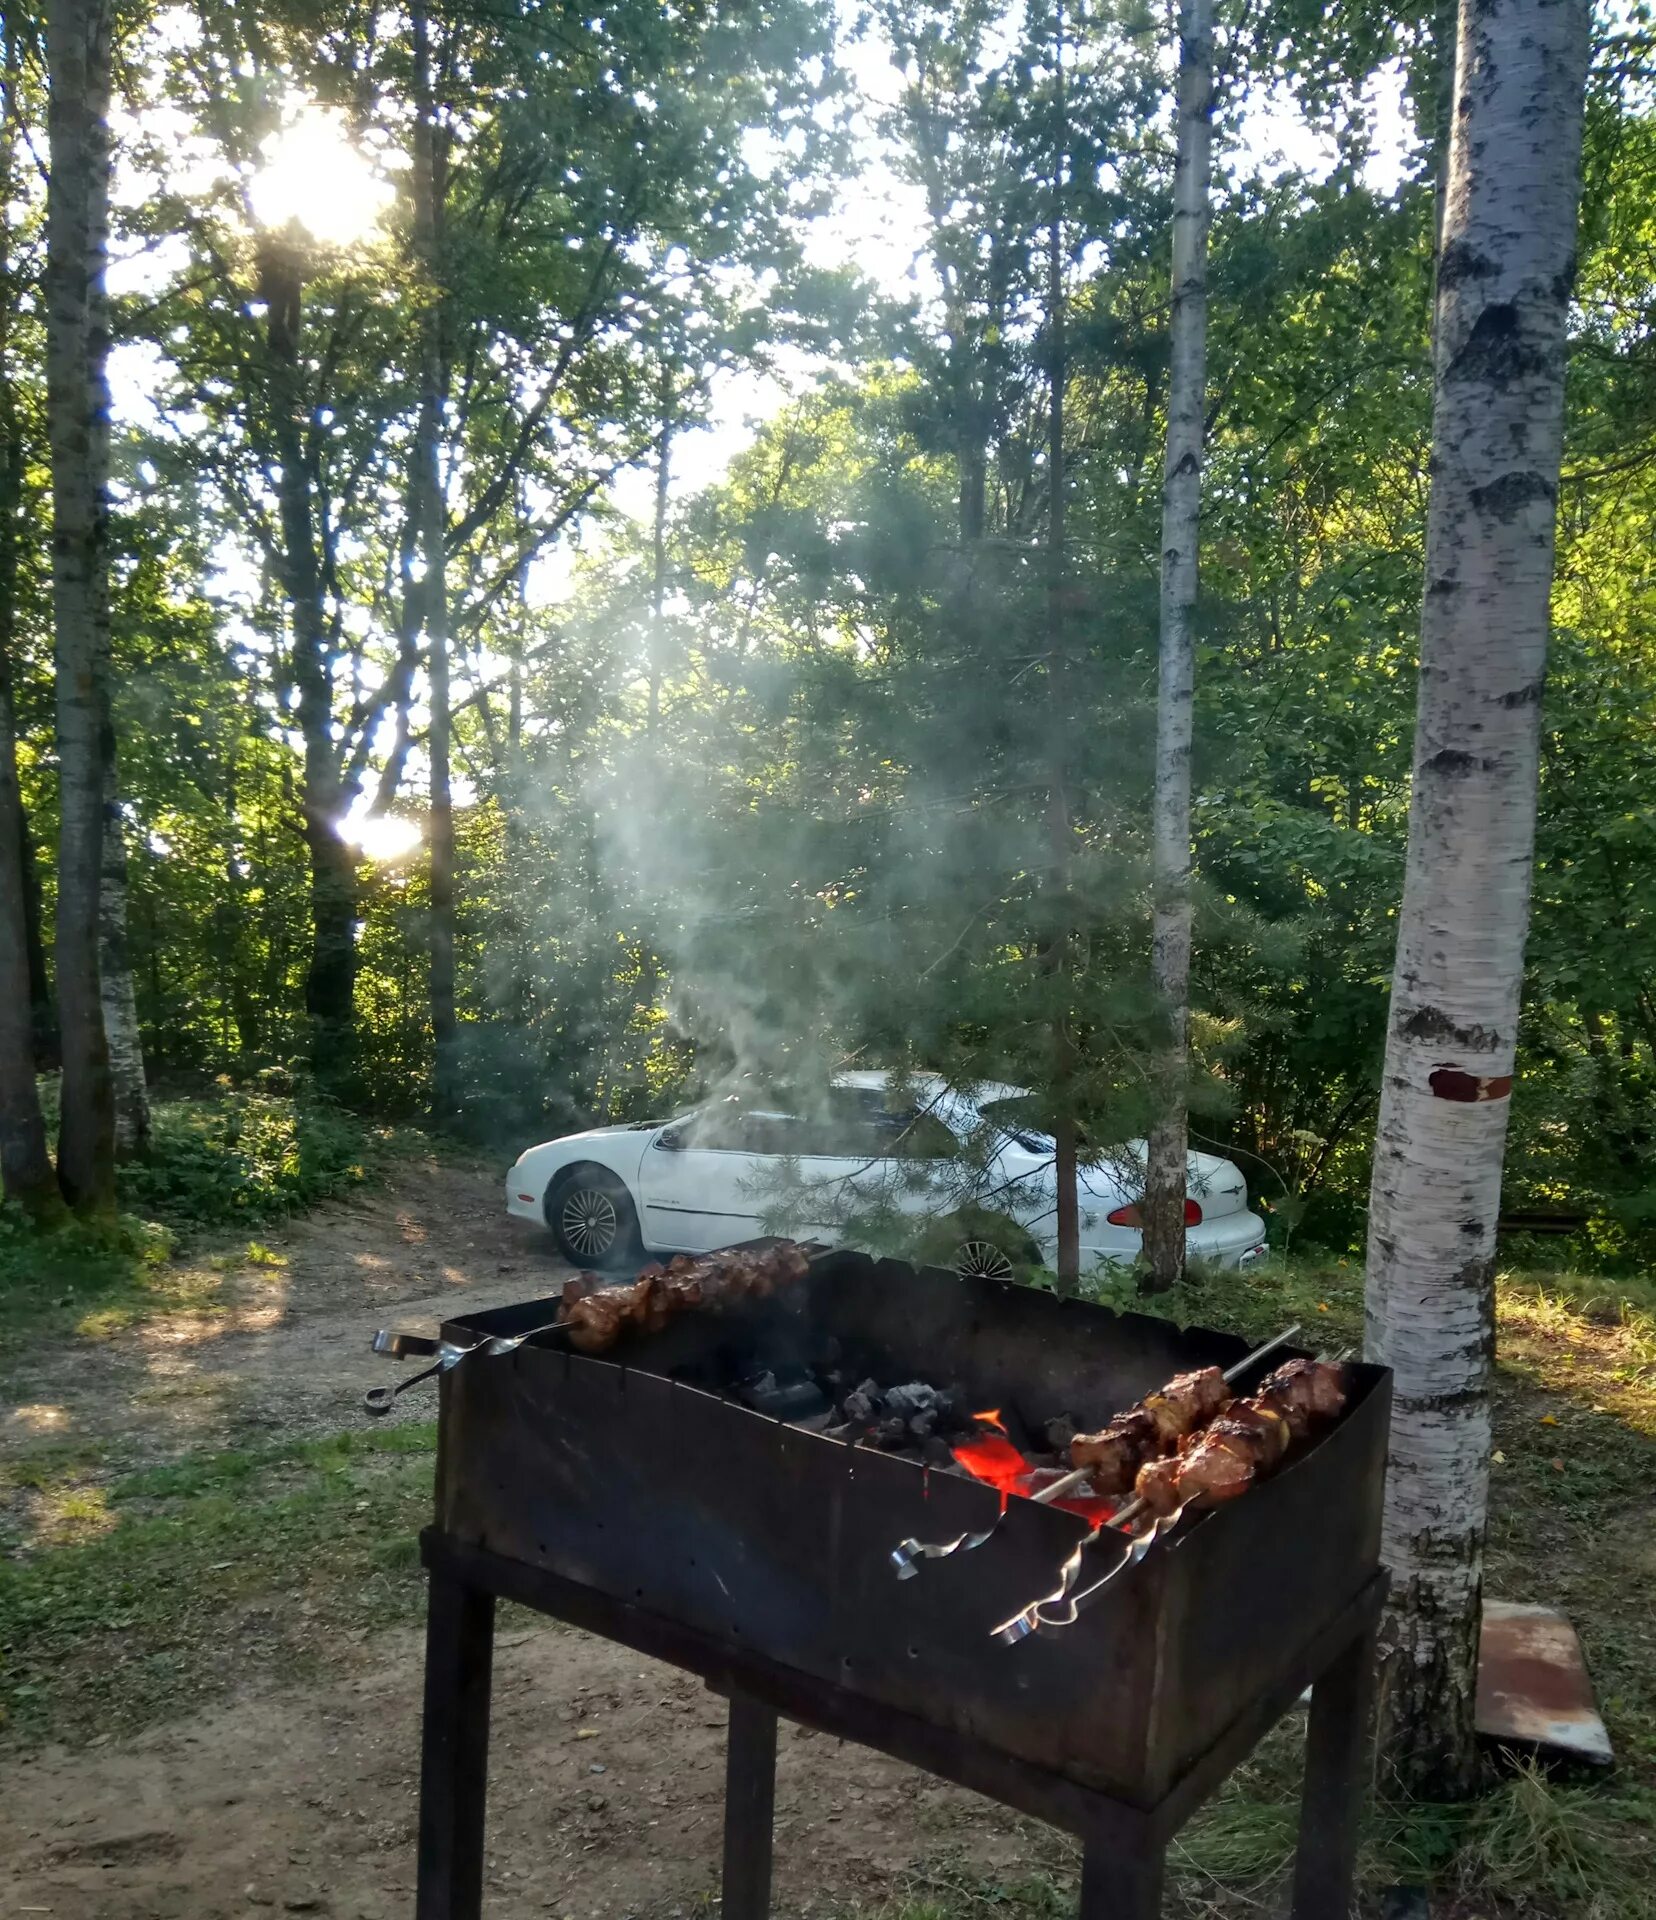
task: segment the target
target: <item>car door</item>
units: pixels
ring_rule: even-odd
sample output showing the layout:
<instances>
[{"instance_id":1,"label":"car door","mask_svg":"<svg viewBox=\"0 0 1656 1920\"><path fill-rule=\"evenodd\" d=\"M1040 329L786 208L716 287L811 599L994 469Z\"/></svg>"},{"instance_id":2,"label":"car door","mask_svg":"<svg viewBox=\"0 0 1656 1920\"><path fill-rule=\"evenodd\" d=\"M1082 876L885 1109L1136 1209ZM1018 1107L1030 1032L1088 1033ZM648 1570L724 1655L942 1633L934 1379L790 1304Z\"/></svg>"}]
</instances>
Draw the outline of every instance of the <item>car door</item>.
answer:
<instances>
[{"instance_id":1,"label":"car door","mask_svg":"<svg viewBox=\"0 0 1656 1920\"><path fill-rule=\"evenodd\" d=\"M645 1151L640 1170L640 1211L644 1241L651 1250L703 1252L755 1237L761 1230L749 1120L754 1116L723 1101L659 1130Z\"/></svg>"}]
</instances>

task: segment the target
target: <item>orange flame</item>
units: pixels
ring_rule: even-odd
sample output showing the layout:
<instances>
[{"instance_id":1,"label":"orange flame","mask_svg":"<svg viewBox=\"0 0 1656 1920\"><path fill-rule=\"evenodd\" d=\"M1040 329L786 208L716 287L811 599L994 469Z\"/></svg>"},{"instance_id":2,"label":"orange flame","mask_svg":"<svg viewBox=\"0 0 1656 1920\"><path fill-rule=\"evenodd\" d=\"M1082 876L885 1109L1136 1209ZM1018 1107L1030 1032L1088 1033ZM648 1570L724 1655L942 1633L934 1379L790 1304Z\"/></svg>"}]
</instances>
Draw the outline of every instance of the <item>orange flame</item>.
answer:
<instances>
[{"instance_id":1,"label":"orange flame","mask_svg":"<svg viewBox=\"0 0 1656 1920\"><path fill-rule=\"evenodd\" d=\"M974 1422L994 1428L993 1432L975 1436L950 1448L955 1461L975 1478L999 1490L1003 1512L1010 1495L1030 1496L1034 1479L1042 1471L1011 1443L998 1409L973 1414ZM1114 1503L1079 1488L1075 1493L1049 1503L1083 1518L1096 1530L1114 1513Z\"/></svg>"}]
</instances>

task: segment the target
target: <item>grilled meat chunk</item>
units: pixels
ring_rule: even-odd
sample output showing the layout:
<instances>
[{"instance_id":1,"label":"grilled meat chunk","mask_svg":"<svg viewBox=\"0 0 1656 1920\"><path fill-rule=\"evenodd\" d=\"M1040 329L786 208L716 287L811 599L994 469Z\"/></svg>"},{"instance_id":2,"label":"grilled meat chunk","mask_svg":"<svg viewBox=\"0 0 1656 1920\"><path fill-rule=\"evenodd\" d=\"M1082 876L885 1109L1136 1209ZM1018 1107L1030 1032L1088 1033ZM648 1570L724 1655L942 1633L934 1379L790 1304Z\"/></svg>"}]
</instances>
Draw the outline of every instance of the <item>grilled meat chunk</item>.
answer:
<instances>
[{"instance_id":1,"label":"grilled meat chunk","mask_svg":"<svg viewBox=\"0 0 1656 1920\"><path fill-rule=\"evenodd\" d=\"M768 1296L776 1287L800 1279L808 1269L808 1257L796 1243L783 1242L768 1248L736 1250L705 1256L674 1255L666 1264L648 1264L631 1284L606 1289L595 1275L582 1274L564 1284L562 1324L569 1327L572 1346L585 1353L604 1352L625 1334L648 1334L661 1330L676 1314L706 1305L716 1307Z\"/></svg>"},{"instance_id":2,"label":"grilled meat chunk","mask_svg":"<svg viewBox=\"0 0 1656 1920\"><path fill-rule=\"evenodd\" d=\"M604 1290L580 1298L565 1308L562 1321L570 1328L570 1342L578 1350L590 1354L605 1351L620 1337L626 1308L618 1291Z\"/></svg>"},{"instance_id":3,"label":"grilled meat chunk","mask_svg":"<svg viewBox=\"0 0 1656 1920\"><path fill-rule=\"evenodd\" d=\"M1180 1374L1131 1409L1116 1416L1098 1433L1076 1435L1069 1444L1071 1466L1090 1468L1095 1489L1106 1496L1127 1493L1141 1467L1169 1451L1229 1403L1229 1390L1219 1369L1210 1367Z\"/></svg>"},{"instance_id":4,"label":"grilled meat chunk","mask_svg":"<svg viewBox=\"0 0 1656 1920\"><path fill-rule=\"evenodd\" d=\"M1297 1439L1314 1423L1332 1420L1343 1410L1348 1392L1345 1369L1336 1362L1297 1358L1284 1363L1264 1381L1258 1398L1270 1398L1289 1421Z\"/></svg>"},{"instance_id":5,"label":"grilled meat chunk","mask_svg":"<svg viewBox=\"0 0 1656 1920\"><path fill-rule=\"evenodd\" d=\"M1258 1479L1273 1471L1294 1443L1341 1412L1348 1394L1343 1367L1329 1362L1298 1360L1287 1363L1254 1396L1230 1403L1204 1430L1185 1439L1178 1453L1144 1463L1135 1480L1135 1491L1151 1512L1163 1517L1188 1504L1215 1505L1243 1494Z\"/></svg>"}]
</instances>

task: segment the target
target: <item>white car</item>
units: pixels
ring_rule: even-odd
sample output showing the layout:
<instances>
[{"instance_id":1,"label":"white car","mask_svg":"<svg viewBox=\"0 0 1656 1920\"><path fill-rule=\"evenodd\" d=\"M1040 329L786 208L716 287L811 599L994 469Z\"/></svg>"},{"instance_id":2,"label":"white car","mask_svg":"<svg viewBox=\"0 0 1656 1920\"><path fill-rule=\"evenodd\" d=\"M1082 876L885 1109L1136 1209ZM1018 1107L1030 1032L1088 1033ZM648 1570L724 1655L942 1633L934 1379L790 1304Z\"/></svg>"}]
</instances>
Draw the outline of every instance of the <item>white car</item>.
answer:
<instances>
[{"instance_id":1,"label":"white car","mask_svg":"<svg viewBox=\"0 0 1656 1920\"><path fill-rule=\"evenodd\" d=\"M591 1129L528 1148L505 1177L508 1214L549 1228L564 1255L579 1268L635 1263L642 1254L711 1250L778 1229L830 1244L843 1238L846 1217L883 1205L948 1219L964 1207L967 1223L948 1260L958 1271L1010 1278L1015 1268L1007 1248L973 1236L969 1210L990 1210L1018 1221L1047 1265L1055 1263L1053 1141L1016 1116L1028 1097L1022 1089L986 1084L967 1094L935 1078L866 1071L842 1073L799 1113L745 1094L716 1099L666 1121ZM1243 1174L1224 1158L1189 1155L1188 1248L1193 1257L1232 1268L1249 1264L1264 1251L1264 1222L1249 1209ZM1082 1269L1135 1260L1142 1240L1136 1203L1142 1184L1144 1143L1137 1140L1079 1171Z\"/></svg>"}]
</instances>

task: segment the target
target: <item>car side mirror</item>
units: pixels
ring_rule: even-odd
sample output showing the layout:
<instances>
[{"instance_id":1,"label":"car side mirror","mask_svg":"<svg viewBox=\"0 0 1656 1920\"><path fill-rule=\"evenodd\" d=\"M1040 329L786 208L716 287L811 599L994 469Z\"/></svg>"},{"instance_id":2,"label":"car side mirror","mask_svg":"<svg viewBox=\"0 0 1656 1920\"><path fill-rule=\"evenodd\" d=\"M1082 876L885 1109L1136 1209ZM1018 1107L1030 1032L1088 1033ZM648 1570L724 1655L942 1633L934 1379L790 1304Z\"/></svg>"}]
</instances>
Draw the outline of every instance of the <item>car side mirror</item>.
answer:
<instances>
[{"instance_id":1,"label":"car side mirror","mask_svg":"<svg viewBox=\"0 0 1656 1920\"><path fill-rule=\"evenodd\" d=\"M669 1126L662 1129L656 1140L657 1147L664 1150L675 1151L683 1150L685 1143L682 1132L678 1128Z\"/></svg>"}]
</instances>

